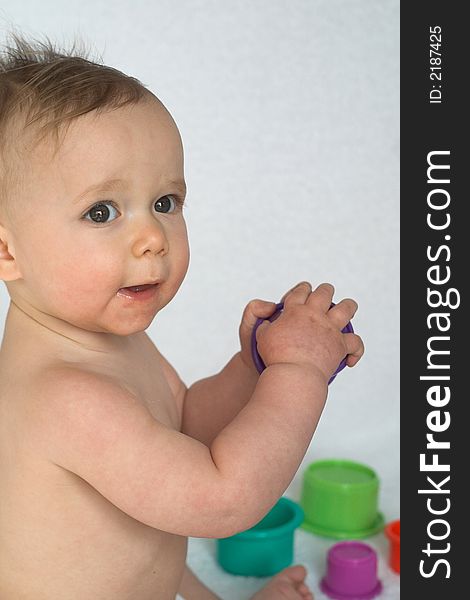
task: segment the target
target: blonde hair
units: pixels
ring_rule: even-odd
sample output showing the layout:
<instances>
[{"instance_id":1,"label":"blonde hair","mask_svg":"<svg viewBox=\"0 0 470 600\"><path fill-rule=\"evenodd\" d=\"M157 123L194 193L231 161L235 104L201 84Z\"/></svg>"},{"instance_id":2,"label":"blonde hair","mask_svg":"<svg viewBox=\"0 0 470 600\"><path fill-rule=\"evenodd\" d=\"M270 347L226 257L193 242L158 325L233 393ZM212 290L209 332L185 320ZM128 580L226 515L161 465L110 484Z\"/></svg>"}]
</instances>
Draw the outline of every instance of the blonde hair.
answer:
<instances>
[{"instance_id":1,"label":"blonde hair","mask_svg":"<svg viewBox=\"0 0 470 600\"><path fill-rule=\"evenodd\" d=\"M21 34L9 32L14 45L6 45L0 49L0 216L4 213L11 218L14 211L11 200L20 187L28 155L43 139L53 137L55 144L54 155L58 150L71 122L80 116L95 110L98 114L104 110L112 110L152 97L158 100L139 80L111 67L104 65L101 56L98 63L89 59L89 50L83 48L77 51L75 39L71 50L56 49L47 36L45 43L38 40L28 40ZM23 140L28 140L27 150Z\"/></svg>"}]
</instances>

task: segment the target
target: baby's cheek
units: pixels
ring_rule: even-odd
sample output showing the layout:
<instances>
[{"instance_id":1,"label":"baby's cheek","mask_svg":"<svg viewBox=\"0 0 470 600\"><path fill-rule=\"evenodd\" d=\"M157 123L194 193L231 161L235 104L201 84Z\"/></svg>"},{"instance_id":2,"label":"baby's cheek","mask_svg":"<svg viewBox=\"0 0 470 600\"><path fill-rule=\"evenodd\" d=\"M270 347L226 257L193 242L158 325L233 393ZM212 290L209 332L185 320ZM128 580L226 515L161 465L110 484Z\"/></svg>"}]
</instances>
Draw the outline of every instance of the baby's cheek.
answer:
<instances>
[{"instance_id":1,"label":"baby's cheek","mask_svg":"<svg viewBox=\"0 0 470 600\"><path fill-rule=\"evenodd\" d=\"M185 225L181 225L177 231L175 231L169 244L170 248L169 254L170 256L170 260L174 274L182 280L188 270L190 258L190 249Z\"/></svg>"},{"instance_id":2,"label":"baby's cheek","mask_svg":"<svg viewBox=\"0 0 470 600\"><path fill-rule=\"evenodd\" d=\"M108 298L110 293L115 293L122 284L120 277L112 263L102 255L98 256L89 255L85 252L81 253L75 251L66 259L58 260L51 276L57 296L66 303L75 306L79 305L90 306L100 302L105 294Z\"/></svg>"}]
</instances>

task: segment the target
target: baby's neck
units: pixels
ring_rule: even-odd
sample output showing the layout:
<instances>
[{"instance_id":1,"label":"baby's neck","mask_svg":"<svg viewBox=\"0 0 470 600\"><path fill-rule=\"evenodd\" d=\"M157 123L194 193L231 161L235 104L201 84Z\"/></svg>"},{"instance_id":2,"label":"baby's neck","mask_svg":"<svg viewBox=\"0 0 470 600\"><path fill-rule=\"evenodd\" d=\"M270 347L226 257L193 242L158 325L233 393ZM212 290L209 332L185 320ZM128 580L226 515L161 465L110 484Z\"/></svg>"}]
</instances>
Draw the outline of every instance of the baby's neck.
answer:
<instances>
[{"instance_id":1,"label":"baby's neck","mask_svg":"<svg viewBox=\"0 0 470 600\"><path fill-rule=\"evenodd\" d=\"M49 314L44 313L32 306L17 300L11 300L5 323L5 330L2 345L6 347L12 340L26 339L32 335L42 338L45 344L54 344L58 349L89 353L114 354L128 350L135 337L143 334L141 332L128 336L120 336L110 333L90 331L77 327L70 323Z\"/></svg>"}]
</instances>

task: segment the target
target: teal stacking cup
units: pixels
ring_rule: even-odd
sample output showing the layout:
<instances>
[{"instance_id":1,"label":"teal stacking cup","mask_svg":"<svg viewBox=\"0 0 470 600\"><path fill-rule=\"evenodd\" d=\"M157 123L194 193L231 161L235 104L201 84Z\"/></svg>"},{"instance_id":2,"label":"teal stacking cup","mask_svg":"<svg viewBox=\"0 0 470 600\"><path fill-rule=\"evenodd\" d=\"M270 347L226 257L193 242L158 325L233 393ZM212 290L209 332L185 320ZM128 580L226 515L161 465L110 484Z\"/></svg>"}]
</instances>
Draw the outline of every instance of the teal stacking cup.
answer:
<instances>
[{"instance_id":1,"label":"teal stacking cup","mask_svg":"<svg viewBox=\"0 0 470 600\"><path fill-rule=\"evenodd\" d=\"M302 508L296 503L286 497L282 497L262 520L253 527L236 535L217 540L217 559L221 567L230 574L263 577L273 575L292 564L294 548L294 531L302 523L304 516Z\"/></svg>"},{"instance_id":2,"label":"teal stacking cup","mask_svg":"<svg viewBox=\"0 0 470 600\"><path fill-rule=\"evenodd\" d=\"M322 460L310 464L304 473L303 487L300 502L305 514L305 519L302 528L312 533L329 538L340 539L356 539L370 536L383 529L384 521L384 516L377 511L378 503L379 480L375 472L367 466L359 463L347 460Z\"/></svg>"}]
</instances>

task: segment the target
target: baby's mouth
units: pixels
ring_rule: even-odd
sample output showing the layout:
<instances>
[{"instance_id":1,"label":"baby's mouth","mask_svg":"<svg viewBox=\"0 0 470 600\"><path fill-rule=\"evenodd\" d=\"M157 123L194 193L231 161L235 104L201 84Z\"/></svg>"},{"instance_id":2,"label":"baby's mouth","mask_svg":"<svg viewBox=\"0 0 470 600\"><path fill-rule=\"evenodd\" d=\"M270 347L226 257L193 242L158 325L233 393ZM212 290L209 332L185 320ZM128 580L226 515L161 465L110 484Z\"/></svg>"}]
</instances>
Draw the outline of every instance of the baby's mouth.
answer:
<instances>
[{"instance_id":1,"label":"baby's mouth","mask_svg":"<svg viewBox=\"0 0 470 600\"><path fill-rule=\"evenodd\" d=\"M142 284L142 285L126 287L127 288L120 288L122 289L129 290L133 292L141 292L154 287L159 284Z\"/></svg>"},{"instance_id":2,"label":"baby's mouth","mask_svg":"<svg viewBox=\"0 0 470 600\"><path fill-rule=\"evenodd\" d=\"M153 298L156 291L160 284L160 282L158 281L152 284L139 284L139 285L120 288L117 293L118 296L125 297L129 299L141 299L143 300Z\"/></svg>"}]
</instances>

